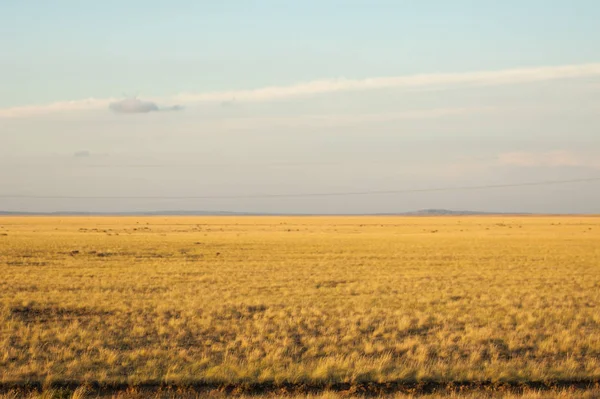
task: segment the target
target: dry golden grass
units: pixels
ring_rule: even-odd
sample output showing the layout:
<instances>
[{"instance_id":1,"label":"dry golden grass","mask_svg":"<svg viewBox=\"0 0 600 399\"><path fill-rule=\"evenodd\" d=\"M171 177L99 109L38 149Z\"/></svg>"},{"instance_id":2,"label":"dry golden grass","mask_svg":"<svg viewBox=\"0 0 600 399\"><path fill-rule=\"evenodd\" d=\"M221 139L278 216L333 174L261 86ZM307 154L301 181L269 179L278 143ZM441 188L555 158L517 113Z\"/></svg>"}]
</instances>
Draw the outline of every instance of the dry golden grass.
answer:
<instances>
[{"instance_id":1,"label":"dry golden grass","mask_svg":"<svg viewBox=\"0 0 600 399\"><path fill-rule=\"evenodd\" d=\"M93 217L0 217L0 384L39 383L50 387L53 381L94 382L109 384L214 384L267 383L320 384L404 381L477 381L506 382L600 380L600 217L454 217L432 218L372 217Z\"/></svg>"}]
</instances>

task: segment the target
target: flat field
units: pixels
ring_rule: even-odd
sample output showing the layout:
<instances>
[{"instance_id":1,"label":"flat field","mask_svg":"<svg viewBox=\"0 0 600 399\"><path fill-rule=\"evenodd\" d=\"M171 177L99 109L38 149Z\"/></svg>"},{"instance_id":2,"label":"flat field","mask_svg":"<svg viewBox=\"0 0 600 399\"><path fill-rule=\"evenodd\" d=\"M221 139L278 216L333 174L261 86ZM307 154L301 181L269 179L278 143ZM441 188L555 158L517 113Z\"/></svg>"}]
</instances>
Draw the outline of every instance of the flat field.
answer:
<instances>
[{"instance_id":1,"label":"flat field","mask_svg":"<svg viewBox=\"0 0 600 399\"><path fill-rule=\"evenodd\" d=\"M5 386L92 384L110 386L145 385L263 387L267 390L293 386L351 389L355 386L419 389L435 384L555 384L559 386L600 381L600 217L511 217L0 217L0 385Z\"/></svg>"}]
</instances>

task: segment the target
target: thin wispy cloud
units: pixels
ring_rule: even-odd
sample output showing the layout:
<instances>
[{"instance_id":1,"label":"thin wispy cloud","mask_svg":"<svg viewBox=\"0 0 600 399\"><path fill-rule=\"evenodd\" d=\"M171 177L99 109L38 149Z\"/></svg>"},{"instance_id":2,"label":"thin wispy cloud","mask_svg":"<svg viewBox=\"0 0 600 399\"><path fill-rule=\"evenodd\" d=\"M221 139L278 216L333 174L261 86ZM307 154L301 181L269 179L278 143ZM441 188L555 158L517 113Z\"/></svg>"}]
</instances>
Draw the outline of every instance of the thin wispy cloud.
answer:
<instances>
[{"instance_id":1,"label":"thin wispy cloud","mask_svg":"<svg viewBox=\"0 0 600 399\"><path fill-rule=\"evenodd\" d=\"M588 154L575 153L570 151L558 150L559 151L539 152L512 152L500 154L498 160L500 164L505 165L521 167L585 167L589 168L600 169L600 163L598 156L591 156Z\"/></svg>"},{"instance_id":2,"label":"thin wispy cloud","mask_svg":"<svg viewBox=\"0 0 600 399\"><path fill-rule=\"evenodd\" d=\"M219 127L227 129L241 129L245 130L258 129L263 129L267 127L284 128L329 128L349 126L355 126L363 124L384 123L395 122L404 120L437 119L456 117L463 115L467 115L491 113L497 110L493 107L482 107L435 108L431 109L392 112L368 113L350 114L335 114L317 115L305 114L293 116L251 117L227 118L227 120L219 122Z\"/></svg>"},{"instance_id":3,"label":"thin wispy cloud","mask_svg":"<svg viewBox=\"0 0 600 399\"><path fill-rule=\"evenodd\" d=\"M0 109L0 118L15 118L33 116L41 116L55 113L66 112L86 111L106 108L111 102L116 101L114 98L104 99L89 98L83 100L65 101L50 103L51 104L12 107Z\"/></svg>"},{"instance_id":4,"label":"thin wispy cloud","mask_svg":"<svg viewBox=\"0 0 600 399\"><path fill-rule=\"evenodd\" d=\"M152 100L158 102L175 102L179 104L215 103L222 104L234 98L236 102L262 102L283 100L334 93L396 88L397 89L426 90L433 89L454 89L468 87L509 85L545 81L582 78L600 76L600 63L574 65L539 67L476 72L425 74L390 77L381 77L362 79L348 79L344 78L320 80L292 85L267 87L250 90L209 92L205 93L183 93L172 97ZM88 100L60 102L44 105L17 107L0 109L0 118L23 117L59 112L67 112L105 108L118 101L114 99L86 99ZM139 112L150 112L154 110L141 107ZM120 105L119 109L136 109L136 107L127 108ZM176 106L164 110L180 109ZM155 102L147 102L156 105Z\"/></svg>"},{"instance_id":5,"label":"thin wispy cloud","mask_svg":"<svg viewBox=\"0 0 600 399\"><path fill-rule=\"evenodd\" d=\"M600 76L600 63L553 67L545 67L459 73L427 74L359 79L350 79L342 78L336 79L320 80L288 86L278 86L268 87L252 90L220 92L193 94L181 94L173 98L184 103L223 101L234 98L238 101L269 101L330 93L395 88L415 89L422 88L426 89L435 88L450 88L470 86L489 86L515 84L562 79L570 79L594 76Z\"/></svg>"}]
</instances>

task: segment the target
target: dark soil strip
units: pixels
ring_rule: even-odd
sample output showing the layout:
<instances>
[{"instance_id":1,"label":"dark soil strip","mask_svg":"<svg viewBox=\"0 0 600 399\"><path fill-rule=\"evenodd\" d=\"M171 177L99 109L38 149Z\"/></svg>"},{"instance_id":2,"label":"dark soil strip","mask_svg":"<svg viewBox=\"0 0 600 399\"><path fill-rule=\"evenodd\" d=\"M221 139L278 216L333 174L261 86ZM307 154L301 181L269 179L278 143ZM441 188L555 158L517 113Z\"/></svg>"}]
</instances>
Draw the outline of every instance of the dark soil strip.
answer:
<instances>
[{"instance_id":1,"label":"dark soil strip","mask_svg":"<svg viewBox=\"0 0 600 399\"><path fill-rule=\"evenodd\" d=\"M510 382L474 381L452 381L448 382L430 381L405 381L346 383L271 383L273 382L225 384L201 382L179 385L174 385L151 382L136 384L90 382L84 383L77 381L55 381L50 384L39 382L8 382L0 383L0 393L14 391L29 392L56 389L67 391L73 391L83 385L96 395L109 395L120 392L131 391L149 393L167 392L198 393L218 392L234 395L238 394L255 395L275 394L279 395L294 394L315 394L325 392L336 392L366 396L375 396L398 393L413 394L423 394L479 391L520 393L527 390L542 390L546 391L568 389L584 390L589 389L600 389L600 379L596 380L569 380L547 381Z\"/></svg>"}]
</instances>

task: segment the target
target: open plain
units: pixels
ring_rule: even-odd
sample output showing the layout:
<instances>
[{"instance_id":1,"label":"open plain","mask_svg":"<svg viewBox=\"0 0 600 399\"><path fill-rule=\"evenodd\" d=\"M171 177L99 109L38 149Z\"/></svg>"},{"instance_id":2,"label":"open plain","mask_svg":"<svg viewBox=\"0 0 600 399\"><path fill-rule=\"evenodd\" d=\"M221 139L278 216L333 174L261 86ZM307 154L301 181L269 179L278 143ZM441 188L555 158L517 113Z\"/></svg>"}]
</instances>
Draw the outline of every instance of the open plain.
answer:
<instances>
[{"instance_id":1,"label":"open plain","mask_svg":"<svg viewBox=\"0 0 600 399\"><path fill-rule=\"evenodd\" d=\"M330 395L322 392L388 395L430 394L450 386L468 389L514 389L555 390L557 397L566 397L562 389L584 389L600 382L600 218L591 216L349 217L4 217L0 218L0 385L7 398L19 389L73 389L85 385L93 392L118 392L131 388L217 390L241 394Z\"/></svg>"}]
</instances>

